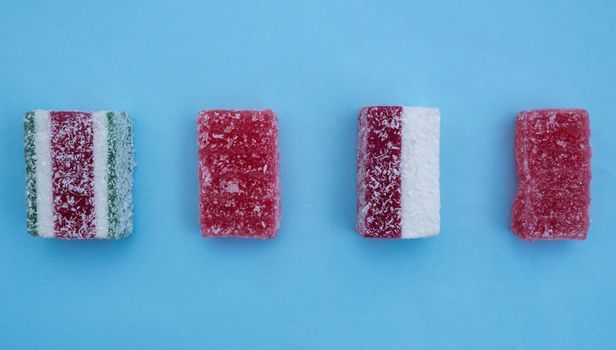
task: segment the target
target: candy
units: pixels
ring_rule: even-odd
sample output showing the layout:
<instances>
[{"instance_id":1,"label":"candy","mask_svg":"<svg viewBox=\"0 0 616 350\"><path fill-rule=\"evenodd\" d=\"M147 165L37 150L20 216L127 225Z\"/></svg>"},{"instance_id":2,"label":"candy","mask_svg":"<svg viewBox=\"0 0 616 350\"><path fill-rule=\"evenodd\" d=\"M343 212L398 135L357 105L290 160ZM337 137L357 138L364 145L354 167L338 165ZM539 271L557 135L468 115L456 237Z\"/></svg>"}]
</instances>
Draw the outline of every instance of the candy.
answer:
<instances>
[{"instance_id":1,"label":"candy","mask_svg":"<svg viewBox=\"0 0 616 350\"><path fill-rule=\"evenodd\" d=\"M438 234L440 229L439 149L440 117L439 110L432 108L392 106L364 107L359 114L358 171L357 231L363 236L373 238L421 238Z\"/></svg>"},{"instance_id":2,"label":"candy","mask_svg":"<svg viewBox=\"0 0 616 350\"><path fill-rule=\"evenodd\" d=\"M45 111L37 110L26 114L24 122L25 136L27 231L34 236L68 239L118 239L129 235L132 230L132 183L133 159L131 121L127 113L111 112Z\"/></svg>"},{"instance_id":3,"label":"candy","mask_svg":"<svg viewBox=\"0 0 616 350\"><path fill-rule=\"evenodd\" d=\"M590 220L590 194L591 164L590 129L588 112L580 109L548 109L522 112L518 115L516 123L516 139L515 148L519 188L513 204L512 229L515 234L526 240L586 239Z\"/></svg>"},{"instance_id":4,"label":"candy","mask_svg":"<svg viewBox=\"0 0 616 350\"><path fill-rule=\"evenodd\" d=\"M257 111L210 110L201 112L198 118L201 232L204 237L215 237L234 236L246 238L272 238L276 235L280 222L280 200L278 134L277 117L271 110Z\"/></svg>"}]
</instances>

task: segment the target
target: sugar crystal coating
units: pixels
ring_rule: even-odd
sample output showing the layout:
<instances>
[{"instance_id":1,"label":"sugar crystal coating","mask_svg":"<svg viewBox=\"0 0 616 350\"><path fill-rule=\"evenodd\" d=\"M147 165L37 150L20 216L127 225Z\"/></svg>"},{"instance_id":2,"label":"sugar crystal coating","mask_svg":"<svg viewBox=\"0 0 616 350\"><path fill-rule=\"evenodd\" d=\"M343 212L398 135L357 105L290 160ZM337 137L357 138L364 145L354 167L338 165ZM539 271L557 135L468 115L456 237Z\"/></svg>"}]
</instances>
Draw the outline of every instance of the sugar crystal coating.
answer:
<instances>
[{"instance_id":1,"label":"sugar crystal coating","mask_svg":"<svg viewBox=\"0 0 616 350\"><path fill-rule=\"evenodd\" d=\"M512 229L515 234L526 240L585 239L589 228L590 218L590 191L591 169L590 127L588 112L580 109L549 109L527 111L519 114L516 123L516 140L515 144L517 171L519 186L513 205Z\"/></svg>"},{"instance_id":2,"label":"sugar crystal coating","mask_svg":"<svg viewBox=\"0 0 616 350\"><path fill-rule=\"evenodd\" d=\"M209 237L234 236L248 238L271 238L276 235L280 221L280 196L279 175L278 130L276 115L271 110L257 111L213 110L201 112L198 119L201 228L202 236Z\"/></svg>"}]
</instances>

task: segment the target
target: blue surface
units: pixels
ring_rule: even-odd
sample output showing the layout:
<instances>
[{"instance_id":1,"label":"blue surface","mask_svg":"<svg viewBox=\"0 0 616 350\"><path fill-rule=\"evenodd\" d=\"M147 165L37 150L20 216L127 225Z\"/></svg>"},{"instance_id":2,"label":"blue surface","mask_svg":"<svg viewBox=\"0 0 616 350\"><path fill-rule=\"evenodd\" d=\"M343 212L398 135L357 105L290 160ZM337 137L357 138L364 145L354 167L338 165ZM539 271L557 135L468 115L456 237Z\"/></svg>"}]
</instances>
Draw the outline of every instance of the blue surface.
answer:
<instances>
[{"instance_id":1,"label":"blue surface","mask_svg":"<svg viewBox=\"0 0 616 350\"><path fill-rule=\"evenodd\" d=\"M616 342L616 286L615 181L616 3L612 1L465 1L446 3L410 1L181 1L81 1L2 1L0 5L0 349L208 348L213 349L375 349L400 348L547 349L612 348ZM120 109L133 114L138 166L135 176L135 233L126 240L81 242L35 239L25 233L22 114L31 109ZM415 241L363 240L354 233L356 117L359 107L373 103L438 106L442 114L442 233L437 238ZM283 223L277 240L204 240L199 236L196 140L196 114L203 108L268 108L279 113L283 195ZM593 132L592 228L587 242L524 242L509 233L510 205L516 186L513 153L513 119L519 110L541 107L580 107L590 110Z\"/></svg>"}]
</instances>

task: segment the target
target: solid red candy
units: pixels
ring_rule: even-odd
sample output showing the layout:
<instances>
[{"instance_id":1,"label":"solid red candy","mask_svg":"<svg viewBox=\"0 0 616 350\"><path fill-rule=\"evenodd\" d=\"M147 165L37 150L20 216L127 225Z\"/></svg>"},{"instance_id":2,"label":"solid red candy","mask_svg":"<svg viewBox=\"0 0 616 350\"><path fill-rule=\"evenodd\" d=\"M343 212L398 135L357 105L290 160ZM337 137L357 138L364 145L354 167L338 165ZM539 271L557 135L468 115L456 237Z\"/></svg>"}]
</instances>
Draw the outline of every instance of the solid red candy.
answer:
<instances>
[{"instance_id":1,"label":"solid red candy","mask_svg":"<svg viewBox=\"0 0 616 350\"><path fill-rule=\"evenodd\" d=\"M277 117L271 110L255 111L214 110L201 112L198 119L199 145L199 172L201 188L200 193L201 221L202 235L208 237L233 236L259 238L271 238L276 235L280 221L280 197L279 174L278 137Z\"/></svg>"},{"instance_id":2,"label":"solid red candy","mask_svg":"<svg viewBox=\"0 0 616 350\"><path fill-rule=\"evenodd\" d=\"M591 158L589 117L587 111L576 109L563 109L561 110L538 110L523 112L518 115L516 126L516 157L519 187L513 206L512 230L520 237L527 240L586 239L590 220L590 200Z\"/></svg>"}]
</instances>

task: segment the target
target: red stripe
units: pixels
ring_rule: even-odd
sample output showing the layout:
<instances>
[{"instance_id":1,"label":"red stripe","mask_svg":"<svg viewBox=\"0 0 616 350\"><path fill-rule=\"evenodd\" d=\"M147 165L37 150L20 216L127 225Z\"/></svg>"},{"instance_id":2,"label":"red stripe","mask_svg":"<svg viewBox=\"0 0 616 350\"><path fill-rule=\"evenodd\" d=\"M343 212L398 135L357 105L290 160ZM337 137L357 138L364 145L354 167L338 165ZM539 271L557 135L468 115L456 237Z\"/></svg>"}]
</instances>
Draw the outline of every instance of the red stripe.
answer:
<instances>
[{"instance_id":1,"label":"red stripe","mask_svg":"<svg viewBox=\"0 0 616 350\"><path fill-rule=\"evenodd\" d=\"M55 216L55 224L56 238L78 239L95 238L94 206L93 200L94 190L93 145L93 122L91 113L73 112L50 112L51 130L52 185Z\"/></svg>"},{"instance_id":2,"label":"red stripe","mask_svg":"<svg viewBox=\"0 0 616 350\"><path fill-rule=\"evenodd\" d=\"M366 217L364 236L376 238L401 238L401 195L400 191L401 183L400 165L401 159L402 127L401 122L402 106L377 106L375 107L368 107L362 110L367 136L365 154L362 156L365 168L364 179L366 188L364 201L369 207Z\"/></svg>"}]
</instances>

